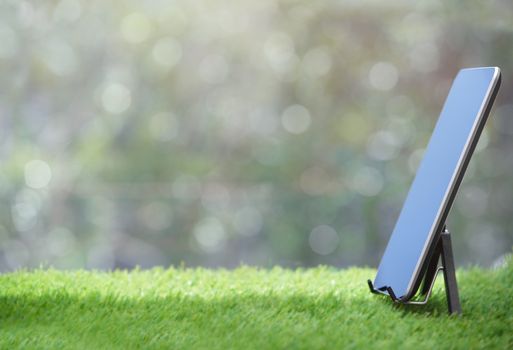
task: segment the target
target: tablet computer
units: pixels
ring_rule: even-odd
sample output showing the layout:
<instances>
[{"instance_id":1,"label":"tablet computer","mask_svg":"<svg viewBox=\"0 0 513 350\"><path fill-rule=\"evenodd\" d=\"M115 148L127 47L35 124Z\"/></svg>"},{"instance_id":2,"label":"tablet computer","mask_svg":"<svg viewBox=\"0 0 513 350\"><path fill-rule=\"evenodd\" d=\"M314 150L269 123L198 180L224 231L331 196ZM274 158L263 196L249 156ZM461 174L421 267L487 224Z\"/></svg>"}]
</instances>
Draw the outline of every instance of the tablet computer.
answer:
<instances>
[{"instance_id":1,"label":"tablet computer","mask_svg":"<svg viewBox=\"0 0 513 350\"><path fill-rule=\"evenodd\" d=\"M416 294L429 258L433 251L438 236L442 230L448 213L471 156L476 145L500 85L500 70L496 67L461 69L454 80L422 159L378 268L374 283L375 290L387 295L386 287L390 287L398 299L405 301L410 299Z\"/></svg>"}]
</instances>

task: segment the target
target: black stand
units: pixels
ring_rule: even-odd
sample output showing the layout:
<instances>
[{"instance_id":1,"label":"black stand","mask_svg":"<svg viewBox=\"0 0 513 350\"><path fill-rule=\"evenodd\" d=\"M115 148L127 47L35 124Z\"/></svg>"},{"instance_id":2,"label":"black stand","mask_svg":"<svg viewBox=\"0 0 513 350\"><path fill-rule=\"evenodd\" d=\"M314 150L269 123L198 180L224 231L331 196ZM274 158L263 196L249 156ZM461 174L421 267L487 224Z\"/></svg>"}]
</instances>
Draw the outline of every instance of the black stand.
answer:
<instances>
[{"instance_id":1,"label":"black stand","mask_svg":"<svg viewBox=\"0 0 513 350\"><path fill-rule=\"evenodd\" d=\"M434 283L439 272L443 270L444 276L444 280L449 314L461 314L462 310L460 304L455 271L455 267L452 249L451 239L449 231L444 227L439 236L435 248L427 264L420 292L424 299L420 301L405 300L401 298L397 298L391 287L387 286L376 289L373 286L372 282L368 280L369 287L372 293L378 294L382 294L386 291L393 301L397 303L419 305L426 304L431 294ZM442 266L437 266L441 256Z\"/></svg>"}]
</instances>

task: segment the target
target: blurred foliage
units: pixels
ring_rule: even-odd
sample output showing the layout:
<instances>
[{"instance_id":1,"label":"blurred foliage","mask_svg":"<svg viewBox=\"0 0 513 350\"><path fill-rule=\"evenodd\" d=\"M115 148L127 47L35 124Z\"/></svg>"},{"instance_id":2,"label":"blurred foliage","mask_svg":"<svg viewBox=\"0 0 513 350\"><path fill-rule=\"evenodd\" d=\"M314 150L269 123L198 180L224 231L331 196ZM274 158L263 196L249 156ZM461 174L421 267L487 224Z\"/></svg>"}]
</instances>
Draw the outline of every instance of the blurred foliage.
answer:
<instances>
[{"instance_id":1,"label":"blurred foliage","mask_svg":"<svg viewBox=\"0 0 513 350\"><path fill-rule=\"evenodd\" d=\"M234 267L242 262L261 266L376 265L381 256L453 77L461 67L498 65L503 71L503 87L449 218L458 262L490 265L511 249L513 194L512 91L513 5L506 1L429 2L329 1L115 1L4 1L0 7L0 70L2 78L0 101L0 196L0 270L47 264L63 268L105 268L178 264Z\"/></svg>"}]
</instances>

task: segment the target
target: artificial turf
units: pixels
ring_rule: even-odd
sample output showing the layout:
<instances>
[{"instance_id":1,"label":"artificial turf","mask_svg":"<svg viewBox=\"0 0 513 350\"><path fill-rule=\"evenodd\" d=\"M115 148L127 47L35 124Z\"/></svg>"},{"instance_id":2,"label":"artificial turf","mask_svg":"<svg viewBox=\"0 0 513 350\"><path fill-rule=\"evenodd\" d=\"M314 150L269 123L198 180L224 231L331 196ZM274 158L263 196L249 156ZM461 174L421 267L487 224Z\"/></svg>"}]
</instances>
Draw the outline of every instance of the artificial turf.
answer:
<instances>
[{"instance_id":1,"label":"artificial turf","mask_svg":"<svg viewBox=\"0 0 513 350\"><path fill-rule=\"evenodd\" d=\"M49 269L14 272L0 276L0 348L46 348L129 349L133 348L194 349L241 349L292 348L315 349L336 348L404 348L427 349L450 348L513 348L513 263L510 258L505 267L493 270L475 268L457 271L463 313L460 317L448 316L442 281L438 281L431 300L424 306L397 306L384 297L370 294L365 281L376 274L373 269L357 268L342 270L325 267L291 270L281 268L265 269L243 267L233 270L219 270L179 268L104 272L90 271L65 272Z\"/></svg>"}]
</instances>

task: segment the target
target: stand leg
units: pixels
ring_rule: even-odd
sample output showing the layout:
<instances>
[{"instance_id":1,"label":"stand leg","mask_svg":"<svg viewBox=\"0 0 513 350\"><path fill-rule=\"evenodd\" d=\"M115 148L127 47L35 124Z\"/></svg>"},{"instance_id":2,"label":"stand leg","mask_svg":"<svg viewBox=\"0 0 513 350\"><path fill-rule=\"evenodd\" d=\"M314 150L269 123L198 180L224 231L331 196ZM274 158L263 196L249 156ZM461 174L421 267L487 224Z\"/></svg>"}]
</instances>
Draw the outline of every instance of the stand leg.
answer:
<instances>
[{"instance_id":1,"label":"stand leg","mask_svg":"<svg viewBox=\"0 0 513 350\"><path fill-rule=\"evenodd\" d=\"M431 258L428 263L424 278L422 283L422 287L419 295L424 295L424 296L428 294L436 277L438 269L438 264L440 257L442 253L442 243L440 238L437 243L434 251Z\"/></svg>"},{"instance_id":2,"label":"stand leg","mask_svg":"<svg viewBox=\"0 0 513 350\"><path fill-rule=\"evenodd\" d=\"M447 302L448 304L448 309L450 314L461 314L462 312L460 303L458 290L455 271L455 267L452 249L452 246L450 234L446 229L441 234L442 255L442 264L444 272L444 278Z\"/></svg>"}]
</instances>

